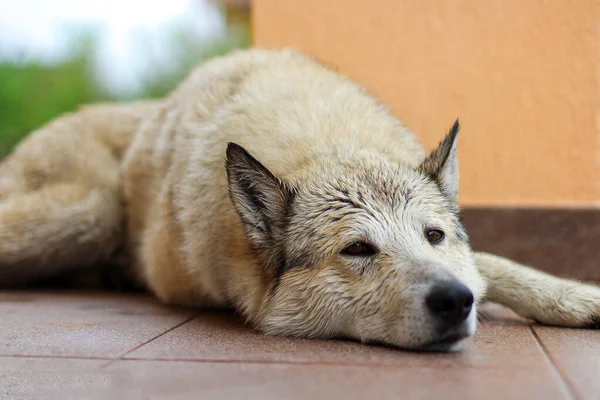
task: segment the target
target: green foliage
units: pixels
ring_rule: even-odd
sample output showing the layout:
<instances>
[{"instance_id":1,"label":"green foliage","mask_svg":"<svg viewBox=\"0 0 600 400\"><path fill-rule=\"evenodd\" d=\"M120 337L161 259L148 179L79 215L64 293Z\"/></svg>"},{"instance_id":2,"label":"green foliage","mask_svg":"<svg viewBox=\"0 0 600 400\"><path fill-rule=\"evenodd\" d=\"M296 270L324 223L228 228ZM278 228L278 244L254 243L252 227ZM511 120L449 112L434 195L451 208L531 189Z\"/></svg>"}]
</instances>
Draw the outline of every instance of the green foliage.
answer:
<instances>
[{"instance_id":1,"label":"green foliage","mask_svg":"<svg viewBox=\"0 0 600 400\"><path fill-rule=\"evenodd\" d=\"M36 60L28 60L20 63L11 61L0 61L0 157L5 154L26 134L42 125L60 114L73 110L80 104L107 98L92 78L91 59L95 43L92 37L85 37L74 49L70 57L57 65L47 66Z\"/></svg>"}]
</instances>

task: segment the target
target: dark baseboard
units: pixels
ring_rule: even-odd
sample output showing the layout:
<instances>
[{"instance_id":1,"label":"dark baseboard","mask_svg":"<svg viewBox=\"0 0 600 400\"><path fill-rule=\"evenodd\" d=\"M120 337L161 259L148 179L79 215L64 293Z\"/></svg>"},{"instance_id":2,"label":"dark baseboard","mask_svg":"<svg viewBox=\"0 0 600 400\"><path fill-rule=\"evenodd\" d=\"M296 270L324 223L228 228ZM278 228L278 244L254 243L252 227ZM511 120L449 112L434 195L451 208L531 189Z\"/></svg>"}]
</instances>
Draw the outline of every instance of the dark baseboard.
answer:
<instances>
[{"instance_id":1,"label":"dark baseboard","mask_svg":"<svg viewBox=\"0 0 600 400\"><path fill-rule=\"evenodd\" d=\"M472 248L476 251L483 251L506 257L535 268L563 277L569 277L581 280L600 282L600 209L540 209L518 208L463 208L464 221L471 240Z\"/></svg>"}]
</instances>

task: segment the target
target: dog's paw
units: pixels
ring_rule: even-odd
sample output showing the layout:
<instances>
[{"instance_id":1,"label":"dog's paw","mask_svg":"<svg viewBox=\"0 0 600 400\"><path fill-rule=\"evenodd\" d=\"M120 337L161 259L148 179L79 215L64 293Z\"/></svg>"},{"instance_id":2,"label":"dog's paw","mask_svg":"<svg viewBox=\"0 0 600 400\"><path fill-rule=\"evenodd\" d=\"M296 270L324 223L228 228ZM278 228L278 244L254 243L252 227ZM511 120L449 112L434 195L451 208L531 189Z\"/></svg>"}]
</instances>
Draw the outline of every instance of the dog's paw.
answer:
<instances>
[{"instance_id":1,"label":"dog's paw","mask_svg":"<svg viewBox=\"0 0 600 400\"><path fill-rule=\"evenodd\" d=\"M554 296L548 296L546 304L541 304L539 309L530 316L537 321L543 324L577 328L600 329L600 287L574 282L568 282L562 281L553 292Z\"/></svg>"}]
</instances>

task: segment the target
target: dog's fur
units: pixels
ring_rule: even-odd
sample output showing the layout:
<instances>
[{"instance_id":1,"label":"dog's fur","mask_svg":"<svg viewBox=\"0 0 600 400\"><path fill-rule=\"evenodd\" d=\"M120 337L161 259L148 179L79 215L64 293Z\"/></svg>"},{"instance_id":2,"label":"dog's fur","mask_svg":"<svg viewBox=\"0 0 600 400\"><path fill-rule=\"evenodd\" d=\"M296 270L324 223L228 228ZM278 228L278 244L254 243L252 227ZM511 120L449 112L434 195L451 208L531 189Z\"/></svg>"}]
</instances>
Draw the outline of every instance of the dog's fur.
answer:
<instances>
[{"instance_id":1,"label":"dog's fur","mask_svg":"<svg viewBox=\"0 0 600 400\"><path fill-rule=\"evenodd\" d=\"M476 304L485 299L505 304L521 315L544 323L573 327L596 327L600 319L600 288L556 278L493 255L472 252L459 216L458 195L457 123L433 153L426 155L418 140L385 107L355 84L308 57L292 50L275 51L255 49L235 52L200 65L172 94L162 100L89 106L51 122L25 139L0 166L0 283L4 286L27 284L39 279L84 270L100 265L119 269L165 302L196 307L235 307L251 325L268 334L307 337L346 337L368 342L381 342L405 348L457 349L476 328L476 309L456 331L442 331L425 305L425 296L439 282L461 282L472 291ZM370 244L373 255L350 256L343 250L355 242ZM428 229L442 230L446 236L437 244L430 244L425 233Z\"/></svg>"}]
</instances>

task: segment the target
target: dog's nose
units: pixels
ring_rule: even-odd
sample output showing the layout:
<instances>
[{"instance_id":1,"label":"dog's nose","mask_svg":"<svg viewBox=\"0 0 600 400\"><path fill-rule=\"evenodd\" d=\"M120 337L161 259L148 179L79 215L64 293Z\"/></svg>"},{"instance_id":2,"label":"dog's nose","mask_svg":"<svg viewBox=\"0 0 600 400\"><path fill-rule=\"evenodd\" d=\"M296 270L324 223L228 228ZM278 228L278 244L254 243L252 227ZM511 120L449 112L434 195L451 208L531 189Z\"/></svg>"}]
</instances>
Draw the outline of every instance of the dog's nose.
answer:
<instances>
[{"instance_id":1,"label":"dog's nose","mask_svg":"<svg viewBox=\"0 0 600 400\"><path fill-rule=\"evenodd\" d=\"M474 300L473 294L469 288L460 282L447 281L442 283L436 284L431 290L426 299L426 305L432 314L445 323L452 325L456 325L464 321L470 314Z\"/></svg>"}]
</instances>

